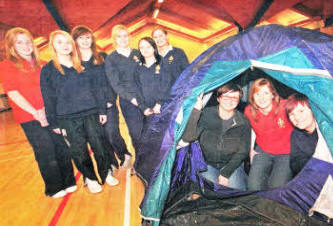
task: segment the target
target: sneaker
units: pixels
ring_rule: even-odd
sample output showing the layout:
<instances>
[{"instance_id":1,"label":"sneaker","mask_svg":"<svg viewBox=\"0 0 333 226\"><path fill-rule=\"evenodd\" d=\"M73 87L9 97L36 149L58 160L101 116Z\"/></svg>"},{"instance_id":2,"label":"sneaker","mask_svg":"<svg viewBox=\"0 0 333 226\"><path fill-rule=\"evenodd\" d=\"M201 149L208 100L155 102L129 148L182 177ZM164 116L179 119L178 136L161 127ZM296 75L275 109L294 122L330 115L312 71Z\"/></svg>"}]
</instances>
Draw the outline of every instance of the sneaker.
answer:
<instances>
[{"instance_id":1,"label":"sneaker","mask_svg":"<svg viewBox=\"0 0 333 226\"><path fill-rule=\"evenodd\" d=\"M73 186L68 187L64 190L68 193L72 193L77 190L77 185L75 185Z\"/></svg>"},{"instance_id":2,"label":"sneaker","mask_svg":"<svg viewBox=\"0 0 333 226\"><path fill-rule=\"evenodd\" d=\"M88 178L87 177L85 181L90 192L94 194L94 193L98 193L102 191L102 188L100 184L95 180L91 180Z\"/></svg>"},{"instance_id":3,"label":"sneaker","mask_svg":"<svg viewBox=\"0 0 333 226\"><path fill-rule=\"evenodd\" d=\"M129 169L131 166L131 156L126 154L125 155L125 159L122 165L123 168L125 169Z\"/></svg>"},{"instance_id":4,"label":"sneaker","mask_svg":"<svg viewBox=\"0 0 333 226\"><path fill-rule=\"evenodd\" d=\"M62 190L58 192L51 196L53 198L62 198L63 197L68 193L64 190Z\"/></svg>"},{"instance_id":5,"label":"sneaker","mask_svg":"<svg viewBox=\"0 0 333 226\"><path fill-rule=\"evenodd\" d=\"M106 181L106 183L110 186L114 186L118 184L119 184L118 178L117 180L116 178L112 176L112 171L110 170L109 169L108 174L105 181Z\"/></svg>"}]
</instances>

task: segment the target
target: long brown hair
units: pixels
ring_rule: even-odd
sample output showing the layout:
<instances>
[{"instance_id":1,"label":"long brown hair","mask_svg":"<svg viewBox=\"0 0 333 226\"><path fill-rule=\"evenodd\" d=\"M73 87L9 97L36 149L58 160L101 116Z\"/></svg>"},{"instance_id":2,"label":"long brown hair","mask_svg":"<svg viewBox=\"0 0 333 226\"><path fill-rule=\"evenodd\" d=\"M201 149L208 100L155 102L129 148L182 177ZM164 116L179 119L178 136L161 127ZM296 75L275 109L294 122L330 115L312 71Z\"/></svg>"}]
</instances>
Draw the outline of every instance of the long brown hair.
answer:
<instances>
[{"instance_id":1,"label":"long brown hair","mask_svg":"<svg viewBox=\"0 0 333 226\"><path fill-rule=\"evenodd\" d=\"M20 70L25 71L23 67L23 62L26 60L23 58L16 52L15 47L15 43L17 35L22 34L26 34L24 35L28 36L32 43L33 47L33 51L31 55L34 63L34 69L40 68L41 65L39 56L37 48L34 43L32 34L26 29L24 28L19 27L15 27L7 31L6 35L5 36L5 46L6 58L14 63Z\"/></svg>"},{"instance_id":2,"label":"long brown hair","mask_svg":"<svg viewBox=\"0 0 333 226\"><path fill-rule=\"evenodd\" d=\"M71 54L70 54L74 69L79 73L81 73L83 70L84 69L81 64L81 61L77 53L75 43L72 38L70 34L64 31L60 30L57 30L50 33L49 42L49 48L52 60L54 65L58 70L61 74L65 75L63 68L61 66L59 61L55 50L53 44L54 40L57 35L62 35L66 37L71 43L72 47L72 51Z\"/></svg>"},{"instance_id":3,"label":"long brown hair","mask_svg":"<svg viewBox=\"0 0 333 226\"><path fill-rule=\"evenodd\" d=\"M99 65L103 63L104 62L104 58L97 50L97 48L95 38L91 29L86 26L82 25L81 25L74 27L71 33L72 36L75 42L79 57L82 59L81 53L77 41L78 38L83 35L90 34L92 38L92 42L91 47L93 58L93 62L95 65Z\"/></svg>"},{"instance_id":4,"label":"long brown hair","mask_svg":"<svg viewBox=\"0 0 333 226\"><path fill-rule=\"evenodd\" d=\"M273 101L275 101L276 105L275 114L277 114L280 100L280 98L273 84L269 79L265 78L260 78L256 80L255 80L251 86L250 88L249 95L249 99L252 118L255 120L257 120L257 115L258 107L255 102L254 99L254 94L258 92L263 86L267 86L273 95Z\"/></svg>"}]
</instances>

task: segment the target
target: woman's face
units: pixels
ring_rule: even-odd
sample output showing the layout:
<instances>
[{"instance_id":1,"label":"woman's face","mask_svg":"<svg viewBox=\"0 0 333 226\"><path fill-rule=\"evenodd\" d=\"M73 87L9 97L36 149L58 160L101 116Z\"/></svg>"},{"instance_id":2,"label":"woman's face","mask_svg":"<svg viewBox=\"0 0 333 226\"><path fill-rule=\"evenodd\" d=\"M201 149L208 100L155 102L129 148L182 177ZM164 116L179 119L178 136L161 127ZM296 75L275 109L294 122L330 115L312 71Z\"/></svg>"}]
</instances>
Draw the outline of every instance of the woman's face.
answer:
<instances>
[{"instance_id":1,"label":"woman's face","mask_svg":"<svg viewBox=\"0 0 333 226\"><path fill-rule=\"evenodd\" d=\"M217 99L219 103L219 107L223 109L224 111L228 112L232 112L237 106L239 102L240 98L240 93L239 91L235 91L231 90L228 92L223 94L219 97Z\"/></svg>"},{"instance_id":2,"label":"woman's face","mask_svg":"<svg viewBox=\"0 0 333 226\"><path fill-rule=\"evenodd\" d=\"M158 47L162 47L166 45L168 45L168 37L164 32L160 30L156 30L153 35L153 38L156 43L156 44Z\"/></svg>"},{"instance_id":3,"label":"woman's face","mask_svg":"<svg viewBox=\"0 0 333 226\"><path fill-rule=\"evenodd\" d=\"M126 48L130 47L129 46L129 35L126 30L120 30L118 34L115 39L115 40L117 47Z\"/></svg>"},{"instance_id":4,"label":"woman's face","mask_svg":"<svg viewBox=\"0 0 333 226\"><path fill-rule=\"evenodd\" d=\"M14 48L17 54L21 57L25 59L30 58L33 52L33 43L31 39L25 34L18 34L16 37L14 44Z\"/></svg>"},{"instance_id":5,"label":"woman's face","mask_svg":"<svg viewBox=\"0 0 333 226\"><path fill-rule=\"evenodd\" d=\"M92 34L88 33L84 34L80 36L76 39L77 44L80 49L90 49L92 44Z\"/></svg>"},{"instance_id":6,"label":"woman's face","mask_svg":"<svg viewBox=\"0 0 333 226\"><path fill-rule=\"evenodd\" d=\"M144 58L147 58L154 57L154 49L152 45L148 42L145 40L141 40L139 44L139 48L140 52Z\"/></svg>"},{"instance_id":7,"label":"woman's face","mask_svg":"<svg viewBox=\"0 0 333 226\"><path fill-rule=\"evenodd\" d=\"M265 86L260 87L258 91L255 93L254 94L254 101L258 108L264 110L268 109L272 107L273 99L274 97L268 85L263 85Z\"/></svg>"},{"instance_id":8,"label":"woman's face","mask_svg":"<svg viewBox=\"0 0 333 226\"><path fill-rule=\"evenodd\" d=\"M72 45L71 40L70 40L65 36L61 34L57 34L59 35L56 35L53 41L53 46L55 50L58 55L69 55L72 51Z\"/></svg>"},{"instance_id":9,"label":"woman's face","mask_svg":"<svg viewBox=\"0 0 333 226\"><path fill-rule=\"evenodd\" d=\"M296 107L289 113L289 118L293 125L298 128L302 130L305 130L312 133L311 128L314 128L315 124L315 122L311 109L305 104L298 103Z\"/></svg>"}]
</instances>

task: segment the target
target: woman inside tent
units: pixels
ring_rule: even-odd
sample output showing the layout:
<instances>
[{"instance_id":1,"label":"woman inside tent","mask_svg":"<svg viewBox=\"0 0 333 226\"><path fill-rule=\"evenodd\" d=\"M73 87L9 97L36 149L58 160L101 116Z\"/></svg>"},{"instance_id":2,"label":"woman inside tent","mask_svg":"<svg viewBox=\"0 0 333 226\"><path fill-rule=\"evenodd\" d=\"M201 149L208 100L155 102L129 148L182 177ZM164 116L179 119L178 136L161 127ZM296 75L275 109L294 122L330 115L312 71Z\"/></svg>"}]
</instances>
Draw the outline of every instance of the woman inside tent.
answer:
<instances>
[{"instance_id":1,"label":"woman inside tent","mask_svg":"<svg viewBox=\"0 0 333 226\"><path fill-rule=\"evenodd\" d=\"M60 128L64 137L68 144L73 159L77 167L83 175L88 188L91 193L97 193L102 191L102 188L98 182L87 149L87 141L94 152L100 177L103 184L105 180L108 182L110 177L112 182L112 176L108 166L109 160L103 137L104 132L102 126L107 120L104 94L104 90L100 89L101 85L101 78L91 73L90 68L85 69L82 65L76 49L75 43L70 35L66 32L58 30L51 33L50 36L49 46L52 59L49 63L42 68L41 75L41 88L44 99L47 118L52 128ZM96 70L102 70L97 67ZM109 185L114 185L114 182Z\"/></svg>"},{"instance_id":2,"label":"woman inside tent","mask_svg":"<svg viewBox=\"0 0 333 226\"><path fill-rule=\"evenodd\" d=\"M188 65L189 63L187 57L185 53L182 49L174 47L173 46L169 44L169 39L168 34L166 30L161 28L155 28L152 32L152 37L156 43L158 50L159 53L162 58L162 62L170 73L171 73L172 79L173 77L172 84L173 84L178 77Z\"/></svg>"},{"instance_id":3,"label":"woman inside tent","mask_svg":"<svg viewBox=\"0 0 333 226\"><path fill-rule=\"evenodd\" d=\"M139 102L139 107L145 115L144 124L144 130L146 130L149 123L152 115L161 113L161 107L168 95L170 89L172 85L172 78L162 63L158 51L157 47L153 39L149 37L143 37L138 43L140 55L140 59L141 65L137 67L135 77L137 80L137 84L140 91L141 98L142 102Z\"/></svg>"},{"instance_id":4,"label":"woman inside tent","mask_svg":"<svg viewBox=\"0 0 333 226\"><path fill-rule=\"evenodd\" d=\"M62 197L68 193L73 192L77 189L73 173L73 169L70 157L65 143L60 134L60 130L50 126L46 118L43 100L40 90L40 76L41 64L36 47L34 44L32 35L28 30L16 27L9 30L6 34L5 39L6 59L1 64L2 85L10 100L15 119L21 126L33 149L38 166L45 185L45 194L54 198L58 198Z\"/></svg>"},{"instance_id":5,"label":"woman inside tent","mask_svg":"<svg viewBox=\"0 0 333 226\"><path fill-rule=\"evenodd\" d=\"M200 174L205 178L213 182L224 186L242 190L247 190L247 176L243 168L243 162L249 156L251 133L251 128L248 120L243 114L236 110L238 104L243 93L239 86L230 82L217 89L217 96L218 106L209 107L202 110L203 105L202 100L203 94L199 96L190 117L182 139L187 142L191 142L199 139L200 146L202 150L204 158L207 164L207 171Z\"/></svg>"},{"instance_id":6,"label":"woman inside tent","mask_svg":"<svg viewBox=\"0 0 333 226\"><path fill-rule=\"evenodd\" d=\"M136 68L139 63L139 52L135 49L131 49L129 45L129 33L126 27L122 25L115 25L112 30L112 38L115 44L115 49L105 60L105 71L109 83L119 97L119 102L122 113L124 117L130 133L135 151L137 151L139 142L141 135L143 123L143 115L138 106L138 98L137 94L139 93L134 77L134 75ZM125 159L130 159L131 155L125 153Z\"/></svg>"},{"instance_id":7,"label":"woman inside tent","mask_svg":"<svg viewBox=\"0 0 333 226\"><path fill-rule=\"evenodd\" d=\"M289 118L292 123L295 127L291 134L290 140L291 144L290 163L290 167L292 171L295 177L303 168L314 153L318 142L318 135L316 126L316 122L314 118L313 114L309 105L307 97L302 94L298 94L289 95L286 105L286 111Z\"/></svg>"},{"instance_id":8,"label":"woman inside tent","mask_svg":"<svg viewBox=\"0 0 333 226\"><path fill-rule=\"evenodd\" d=\"M76 44L81 61L86 70L90 72L102 79L101 85L104 86L99 88L104 89L106 97L107 121L104 125L105 132L109 142L112 146L108 145L110 152L110 162L113 166L118 167L118 163L115 158L114 151L116 152L122 166L126 168L130 167L130 154L127 149L126 145L123 139L120 134L119 127L119 115L118 110L116 104L116 98L115 94L113 90L108 84L106 80L105 72L104 67L104 61L106 54L98 52L96 48L96 43L92 31L88 27L80 25L82 26L76 26L72 31L72 36Z\"/></svg>"},{"instance_id":9,"label":"woman inside tent","mask_svg":"<svg viewBox=\"0 0 333 226\"><path fill-rule=\"evenodd\" d=\"M245 116L249 119L251 126L255 133L256 137L256 143L255 150L251 150L250 158L251 164L248 181L248 190L265 190L279 187L287 183L291 178L291 171L289 166L290 148L290 135L293 129L293 127L289 121L286 114L285 109L286 100L281 100L271 81L265 78L260 78L255 80L250 88L249 99L250 105L245 108Z\"/></svg>"}]
</instances>

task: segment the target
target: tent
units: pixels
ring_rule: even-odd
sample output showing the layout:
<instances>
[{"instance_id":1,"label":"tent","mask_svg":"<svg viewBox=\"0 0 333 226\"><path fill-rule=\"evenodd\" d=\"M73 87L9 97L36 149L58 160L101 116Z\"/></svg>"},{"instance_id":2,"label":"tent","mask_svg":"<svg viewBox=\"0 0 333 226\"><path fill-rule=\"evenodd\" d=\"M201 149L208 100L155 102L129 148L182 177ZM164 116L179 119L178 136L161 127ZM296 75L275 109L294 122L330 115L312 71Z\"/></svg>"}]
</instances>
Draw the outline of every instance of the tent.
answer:
<instances>
[{"instance_id":1,"label":"tent","mask_svg":"<svg viewBox=\"0 0 333 226\"><path fill-rule=\"evenodd\" d=\"M152 220L154 225L158 225L169 200L175 199L169 195L189 182L195 182L199 184L202 192L208 191L209 185L213 193L207 195L221 200L226 199L230 201L244 203L248 197L260 197L299 212L302 216L314 213L317 218L329 221L333 216L333 201L332 197L333 187L332 179L333 173L333 108L331 104L333 100L333 37L315 31L299 28L274 25L268 25L247 30L225 40L213 46L202 54L180 75L172 89L168 101L163 105L162 114L155 116L149 128L143 136L134 167L137 173L147 184L145 196L141 204L141 214L144 219ZM202 92L208 93L252 68L259 68L275 80L307 96L319 127L322 137L327 142L316 149L314 156L308 163L301 173L290 182L279 188L267 191L253 192L242 192L216 185L208 184L196 175L196 171L204 167L199 145L195 143L189 146L179 149L181 142L181 137L197 96ZM284 217L282 212L276 219ZM331 193L331 198L326 194Z\"/></svg>"}]
</instances>

